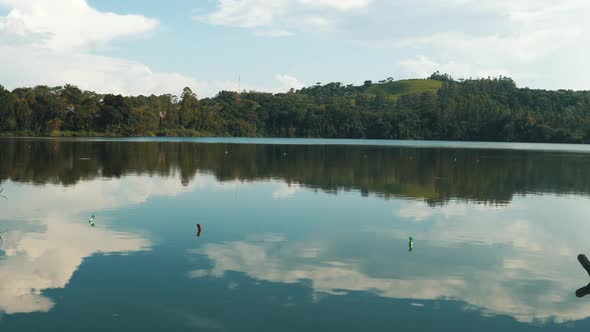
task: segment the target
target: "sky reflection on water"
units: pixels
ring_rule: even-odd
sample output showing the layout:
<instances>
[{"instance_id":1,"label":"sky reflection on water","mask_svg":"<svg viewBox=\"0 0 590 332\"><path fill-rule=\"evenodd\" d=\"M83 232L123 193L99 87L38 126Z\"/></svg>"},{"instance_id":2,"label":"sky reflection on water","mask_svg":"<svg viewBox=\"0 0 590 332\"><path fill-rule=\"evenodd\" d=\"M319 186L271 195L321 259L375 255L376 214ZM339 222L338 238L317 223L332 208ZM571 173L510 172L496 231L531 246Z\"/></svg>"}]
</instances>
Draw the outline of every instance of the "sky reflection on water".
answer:
<instances>
[{"instance_id":1,"label":"sky reflection on water","mask_svg":"<svg viewBox=\"0 0 590 332\"><path fill-rule=\"evenodd\" d=\"M123 175L115 178L99 177L84 179L68 186L5 180L0 219L0 230L6 229L0 251L0 310L0 328L17 331L48 324L47 330L57 330L59 324L78 314L76 328L85 327L83 317L91 313L119 318L115 321L99 320L101 327L119 329L130 321L146 330L157 330L158 323L166 321L180 329L234 330L278 329L311 310L327 320L323 323L291 326L310 329L356 326L348 320L371 316L376 330L423 320L438 312L435 325L478 328L497 326L516 331L531 329L585 329L590 315L590 302L576 298L574 292L588 282L588 276L576 260L577 254L590 252L587 237L590 232L590 200L585 194L542 192L514 195L510 201L501 204L456 197L436 205L425 196L385 198L355 190L323 191L304 183L275 179L223 179L206 169L196 173L188 183L179 179L180 173L172 170L169 175ZM218 311L224 305L236 310L253 311L250 318ZM356 310L356 314L338 316L337 323L329 313ZM141 324L136 322L139 313L154 315ZM88 226L89 215L96 214L96 228ZM203 224L203 234L196 238L196 224ZM414 250L408 253L408 237L414 238ZM428 330L424 321L416 328ZM87 305L91 308L79 313L78 309ZM399 323L390 322L397 316Z\"/></svg>"}]
</instances>

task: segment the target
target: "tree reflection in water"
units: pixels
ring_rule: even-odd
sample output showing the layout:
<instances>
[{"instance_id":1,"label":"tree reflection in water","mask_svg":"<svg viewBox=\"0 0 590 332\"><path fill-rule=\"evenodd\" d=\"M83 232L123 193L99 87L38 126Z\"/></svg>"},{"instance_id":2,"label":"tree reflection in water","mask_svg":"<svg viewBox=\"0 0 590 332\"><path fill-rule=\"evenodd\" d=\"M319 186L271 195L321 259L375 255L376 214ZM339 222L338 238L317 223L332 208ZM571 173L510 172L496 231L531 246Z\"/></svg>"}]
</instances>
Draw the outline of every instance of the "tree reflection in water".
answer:
<instances>
[{"instance_id":1,"label":"tree reflection in water","mask_svg":"<svg viewBox=\"0 0 590 332\"><path fill-rule=\"evenodd\" d=\"M6 230L2 231L0 231L0 247L2 246L3 242L2 234L6 232ZM7 197L2 195L1 195L4 189L5 188L0 188L0 197L6 199L7 199Z\"/></svg>"},{"instance_id":2,"label":"tree reflection in water","mask_svg":"<svg viewBox=\"0 0 590 332\"><path fill-rule=\"evenodd\" d=\"M334 194L355 189L365 196L369 194L386 198L409 198L427 202L431 206L445 205L452 200L470 201L498 205L510 204L514 196L535 193L590 195L590 154L542 151L411 147L345 145L281 145L178 142L153 141L145 142L72 140L46 140L0 139L0 181L7 180L37 184L57 184L67 186L95 178L118 178L129 174L170 176L179 174L182 185L189 185L199 173L213 174L221 182L241 181L246 182L277 179L303 187Z\"/></svg>"}]
</instances>

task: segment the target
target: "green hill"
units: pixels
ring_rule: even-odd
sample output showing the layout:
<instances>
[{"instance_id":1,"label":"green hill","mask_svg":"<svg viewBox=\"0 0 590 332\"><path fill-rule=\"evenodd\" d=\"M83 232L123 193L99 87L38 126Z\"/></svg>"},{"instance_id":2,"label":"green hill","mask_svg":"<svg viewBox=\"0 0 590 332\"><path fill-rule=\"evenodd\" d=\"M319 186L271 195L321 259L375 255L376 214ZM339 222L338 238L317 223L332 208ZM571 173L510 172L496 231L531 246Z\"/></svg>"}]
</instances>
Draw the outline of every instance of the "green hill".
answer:
<instances>
[{"instance_id":1,"label":"green hill","mask_svg":"<svg viewBox=\"0 0 590 332\"><path fill-rule=\"evenodd\" d=\"M396 99L400 96L406 94L422 93L427 92L437 92L442 86L443 82L437 80L425 79L410 79L406 80L400 80L396 81L372 84L366 91L367 94L375 96L381 93L388 95L393 99Z\"/></svg>"}]
</instances>

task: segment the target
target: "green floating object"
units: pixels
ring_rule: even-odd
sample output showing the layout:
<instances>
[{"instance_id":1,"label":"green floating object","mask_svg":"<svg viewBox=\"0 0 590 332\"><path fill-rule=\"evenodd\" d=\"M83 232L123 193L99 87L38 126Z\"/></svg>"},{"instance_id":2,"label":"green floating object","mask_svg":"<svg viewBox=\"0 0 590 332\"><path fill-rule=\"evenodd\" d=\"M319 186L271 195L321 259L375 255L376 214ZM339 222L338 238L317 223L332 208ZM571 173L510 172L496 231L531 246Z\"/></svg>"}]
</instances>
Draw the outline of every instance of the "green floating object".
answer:
<instances>
[{"instance_id":1,"label":"green floating object","mask_svg":"<svg viewBox=\"0 0 590 332\"><path fill-rule=\"evenodd\" d=\"M414 239L411 237L409 237L409 245L408 243L409 248L409 252L412 252L413 251L414 243Z\"/></svg>"},{"instance_id":2,"label":"green floating object","mask_svg":"<svg viewBox=\"0 0 590 332\"><path fill-rule=\"evenodd\" d=\"M96 216L92 215L89 220L89 225L90 223L91 227L95 227L95 223L94 222L95 217Z\"/></svg>"}]
</instances>

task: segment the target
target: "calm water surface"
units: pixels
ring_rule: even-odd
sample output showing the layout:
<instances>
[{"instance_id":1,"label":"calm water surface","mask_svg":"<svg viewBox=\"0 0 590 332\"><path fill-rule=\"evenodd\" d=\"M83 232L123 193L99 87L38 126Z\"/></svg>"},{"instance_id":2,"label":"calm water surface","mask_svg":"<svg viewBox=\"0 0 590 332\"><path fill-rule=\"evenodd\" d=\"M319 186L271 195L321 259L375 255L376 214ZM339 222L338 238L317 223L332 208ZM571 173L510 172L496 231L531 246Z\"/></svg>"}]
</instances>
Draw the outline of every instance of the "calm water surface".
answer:
<instances>
[{"instance_id":1,"label":"calm water surface","mask_svg":"<svg viewBox=\"0 0 590 332\"><path fill-rule=\"evenodd\" d=\"M438 331L589 331L590 297L576 299L575 290L590 283L590 279L575 258L579 253L590 254L590 150L588 146L504 144L489 143L367 142L316 140L229 140L195 139L80 140L0 139L0 236L0 331ZM197 222L204 230L197 238ZM95 228L87 220L94 214ZM413 251L409 250L409 237L413 238Z\"/></svg>"}]
</instances>

